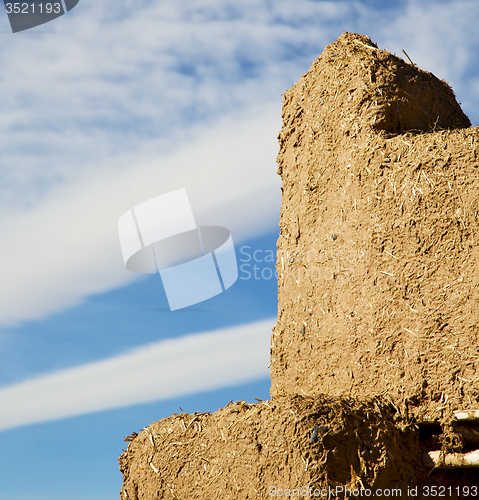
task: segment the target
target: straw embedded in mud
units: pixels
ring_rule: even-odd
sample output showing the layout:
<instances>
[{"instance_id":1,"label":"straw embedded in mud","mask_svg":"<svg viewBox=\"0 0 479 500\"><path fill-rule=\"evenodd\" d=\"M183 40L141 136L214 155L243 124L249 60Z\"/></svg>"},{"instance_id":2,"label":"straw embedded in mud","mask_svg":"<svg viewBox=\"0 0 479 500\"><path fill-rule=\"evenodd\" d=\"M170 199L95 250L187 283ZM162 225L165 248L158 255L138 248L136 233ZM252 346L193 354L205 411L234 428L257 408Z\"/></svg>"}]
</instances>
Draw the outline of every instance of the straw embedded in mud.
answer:
<instances>
[{"instance_id":1,"label":"straw embedded in mud","mask_svg":"<svg viewBox=\"0 0 479 500\"><path fill-rule=\"evenodd\" d=\"M122 497L141 500L163 498L245 499L271 496L271 488L317 487L387 488L395 484L404 494L421 485L449 486L450 498L460 498L455 489L477 483L477 472L462 467L476 467L479 439L479 390L474 382L479 381L479 325L475 306L479 298L479 251L476 244L479 182L477 174L479 153L477 128L472 128L447 83L378 47L368 37L344 32L283 97L283 127L279 135L278 173L284 180L277 260L278 282L278 319L271 338L271 401L249 405L244 402L232 403L212 414L176 415L152 424L134 438L119 460L124 478Z\"/></svg>"}]
</instances>

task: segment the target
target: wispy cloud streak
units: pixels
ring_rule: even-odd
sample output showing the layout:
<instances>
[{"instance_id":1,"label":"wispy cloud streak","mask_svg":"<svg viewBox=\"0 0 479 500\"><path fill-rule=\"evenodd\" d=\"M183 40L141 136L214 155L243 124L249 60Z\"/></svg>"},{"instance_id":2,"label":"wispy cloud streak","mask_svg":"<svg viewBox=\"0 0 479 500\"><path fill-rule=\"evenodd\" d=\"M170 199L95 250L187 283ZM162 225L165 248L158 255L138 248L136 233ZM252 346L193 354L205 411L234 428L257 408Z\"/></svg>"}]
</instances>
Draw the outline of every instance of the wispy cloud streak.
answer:
<instances>
[{"instance_id":1,"label":"wispy cloud streak","mask_svg":"<svg viewBox=\"0 0 479 500\"><path fill-rule=\"evenodd\" d=\"M123 355L50 374L0 389L0 430L104 410L123 407L207 391L248 382L269 376L269 346L271 329L276 319L271 319L233 328L182 337L178 339L163 341L141 347Z\"/></svg>"}]
</instances>

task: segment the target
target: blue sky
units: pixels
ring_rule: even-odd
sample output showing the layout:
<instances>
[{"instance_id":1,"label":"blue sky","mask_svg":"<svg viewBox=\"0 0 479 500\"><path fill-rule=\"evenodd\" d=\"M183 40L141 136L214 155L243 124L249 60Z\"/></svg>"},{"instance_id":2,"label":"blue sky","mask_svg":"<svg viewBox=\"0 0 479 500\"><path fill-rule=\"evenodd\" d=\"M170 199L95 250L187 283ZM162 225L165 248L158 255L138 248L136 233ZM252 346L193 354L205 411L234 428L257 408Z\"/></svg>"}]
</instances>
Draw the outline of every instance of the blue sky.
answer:
<instances>
[{"instance_id":1,"label":"blue sky","mask_svg":"<svg viewBox=\"0 0 479 500\"><path fill-rule=\"evenodd\" d=\"M277 135L281 126L281 94L299 79L324 49L345 30L368 35L381 47L400 55L403 48L420 68L429 70L450 83L473 125L479 117L479 6L475 0L381 2L373 1L194 1L81 0L75 9L54 21L25 32L11 34L6 14L0 11L0 249L0 496L1 500L116 499L122 483L117 460L124 444L121 438L177 411L213 411L232 400L268 398L269 337L277 311L274 263L263 259L276 249L280 204L280 178L276 175ZM124 269L116 227L120 215L144 200L185 187L198 224L223 226L231 230L241 268L237 283L221 295L183 310L170 312L159 276L138 276ZM243 279L255 264L258 278Z\"/></svg>"}]
</instances>

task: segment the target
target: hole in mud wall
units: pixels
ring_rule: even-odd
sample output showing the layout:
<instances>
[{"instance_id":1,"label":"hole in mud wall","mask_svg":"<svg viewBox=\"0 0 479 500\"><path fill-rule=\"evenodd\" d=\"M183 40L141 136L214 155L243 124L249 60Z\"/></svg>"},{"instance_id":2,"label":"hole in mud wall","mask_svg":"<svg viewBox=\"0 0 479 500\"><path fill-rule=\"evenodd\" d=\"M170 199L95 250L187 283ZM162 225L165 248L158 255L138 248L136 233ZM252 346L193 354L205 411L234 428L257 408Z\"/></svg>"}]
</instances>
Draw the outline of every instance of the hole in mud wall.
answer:
<instances>
[{"instance_id":1,"label":"hole in mud wall","mask_svg":"<svg viewBox=\"0 0 479 500\"><path fill-rule=\"evenodd\" d=\"M419 438L420 442L424 445L426 451L431 451L436 450L441 448L440 436L442 433L442 427L438 424L432 424L430 425L419 425Z\"/></svg>"}]
</instances>

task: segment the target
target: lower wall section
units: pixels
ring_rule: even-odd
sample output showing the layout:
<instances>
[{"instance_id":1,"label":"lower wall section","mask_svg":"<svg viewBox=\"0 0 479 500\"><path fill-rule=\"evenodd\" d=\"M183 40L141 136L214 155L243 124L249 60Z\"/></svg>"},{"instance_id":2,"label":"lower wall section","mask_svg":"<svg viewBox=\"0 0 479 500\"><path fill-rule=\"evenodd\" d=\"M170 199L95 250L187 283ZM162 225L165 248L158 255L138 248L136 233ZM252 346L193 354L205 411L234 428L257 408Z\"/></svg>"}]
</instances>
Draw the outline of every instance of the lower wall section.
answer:
<instances>
[{"instance_id":1,"label":"lower wall section","mask_svg":"<svg viewBox=\"0 0 479 500\"><path fill-rule=\"evenodd\" d=\"M479 484L479 473L470 470L434 471L423 463L423 454L442 440L445 452L452 440L434 436L434 426L425 431L413 423L409 417L386 401L377 398L362 400L321 396L313 398L283 396L252 405L241 402L232 403L212 414L177 414L150 425L139 434L130 436L128 448L120 457L120 466L124 479L120 500L189 499L216 499L228 500L287 497L314 498L350 498L354 496L420 498L431 496L431 488L442 492L441 498L473 498L473 487Z\"/></svg>"}]
</instances>

